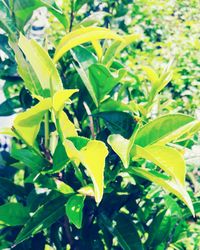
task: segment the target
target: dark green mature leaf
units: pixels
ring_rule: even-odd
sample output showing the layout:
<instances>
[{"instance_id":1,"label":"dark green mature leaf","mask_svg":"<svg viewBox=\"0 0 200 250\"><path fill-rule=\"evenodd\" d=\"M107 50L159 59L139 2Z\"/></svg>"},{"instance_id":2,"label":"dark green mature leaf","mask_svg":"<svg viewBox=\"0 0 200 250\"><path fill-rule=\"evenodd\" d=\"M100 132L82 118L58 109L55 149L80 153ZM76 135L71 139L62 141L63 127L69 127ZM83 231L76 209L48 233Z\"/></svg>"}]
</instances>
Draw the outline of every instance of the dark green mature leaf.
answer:
<instances>
[{"instance_id":1,"label":"dark green mature leaf","mask_svg":"<svg viewBox=\"0 0 200 250\"><path fill-rule=\"evenodd\" d=\"M29 218L28 209L25 207L20 203L8 203L1 206L0 207L0 224L4 224L8 226L13 226L24 225Z\"/></svg>"},{"instance_id":2,"label":"dark green mature leaf","mask_svg":"<svg viewBox=\"0 0 200 250\"><path fill-rule=\"evenodd\" d=\"M190 197L186 190L185 186L184 186L178 182L174 179L160 173L156 171L151 170L144 168L135 167L131 169L128 171L132 174L137 175L148 180L149 180L162 187L166 190L175 195L187 205L191 212L194 217L194 210L192 202Z\"/></svg>"},{"instance_id":3,"label":"dark green mature leaf","mask_svg":"<svg viewBox=\"0 0 200 250\"><path fill-rule=\"evenodd\" d=\"M8 197L6 196L17 195L23 197L24 197L26 193L25 189L21 186L17 185L10 180L6 178L0 177L0 189L1 191L0 196L4 196Z\"/></svg>"},{"instance_id":4,"label":"dark green mature leaf","mask_svg":"<svg viewBox=\"0 0 200 250\"><path fill-rule=\"evenodd\" d=\"M199 216L200 212L200 201L197 201L193 203L195 214L196 216L198 214ZM186 219L190 217L191 217L191 213L189 209L187 207L187 211L186 209L183 214L183 218Z\"/></svg>"},{"instance_id":5,"label":"dark green mature leaf","mask_svg":"<svg viewBox=\"0 0 200 250\"><path fill-rule=\"evenodd\" d=\"M8 99L2 103L0 105L0 116L8 116L16 113L16 109L20 108L21 106L21 104L18 96L14 97Z\"/></svg>"},{"instance_id":6,"label":"dark green mature leaf","mask_svg":"<svg viewBox=\"0 0 200 250\"><path fill-rule=\"evenodd\" d=\"M132 135L136 122L132 116L129 113L117 111L111 111L107 112L101 112L94 115L94 116L99 117L103 119L108 129L114 134L119 134L126 138L128 138Z\"/></svg>"},{"instance_id":7,"label":"dark green mature leaf","mask_svg":"<svg viewBox=\"0 0 200 250\"><path fill-rule=\"evenodd\" d=\"M54 153L53 156L53 168L48 172L55 173L56 173L62 170L67 163L68 161L69 163L69 158L66 153L65 149L62 142L59 140Z\"/></svg>"},{"instance_id":8,"label":"dark green mature leaf","mask_svg":"<svg viewBox=\"0 0 200 250\"><path fill-rule=\"evenodd\" d=\"M74 195L72 196L71 196L66 204L65 209L66 207L66 213L68 217L70 222L74 224L78 229L80 229L82 225L83 211L85 196L79 195Z\"/></svg>"},{"instance_id":9,"label":"dark green mature leaf","mask_svg":"<svg viewBox=\"0 0 200 250\"><path fill-rule=\"evenodd\" d=\"M54 153L53 156L53 167L51 170L47 170L48 173L56 173L62 170L65 166L65 165L71 161L68 156L67 157L66 151L64 147L62 142L60 141L59 141L56 148ZM84 137L68 137L68 140L72 141L75 147L79 150L83 147L85 147L89 141L90 140Z\"/></svg>"},{"instance_id":10,"label":"dark green mature leaf","mask_svg":"<svg viewBox=\"0 0 200 250\"><path fill-rule=\"evenodd\" d=\"M118 242L122 249L125 250L131 250L135 249L140 250L144 249L136 228L133 222L130 217L126 214L119 213L115 219L115 223L111 223L113 222L104 214L100 214L100 223L102 223L114 237L117 237Z\"/></svg>"},{"instance_id":11,"label":"dark green mature leaf","mask_svg":"<svg viewBox=\"0 0 200 250\"><path fill-rule=\"evenodd\" d=\"M78 137L68 137L67 139L73 142L74 146L79 150L80 150L87 145L87 144L90 140L88 138L80 136L76 136Z\"/></svg>"},{"instance_id":12,"label":"dark green mature leaf","mask_svg":"<svg viewBox=\"0 0 200 250\"><path fill-rule=\"evenodd\" d=\"M18 244L23 241L41 231L46 228L47 228L57 221L57 220L65 214L64 204L65 204L68 198L65 196L60 196L48 202L41 206L27 222L18 235L15 244Z\"/></svg>"},{"instance_id":13,"label":"dark green mature leaf","mask_svg":"<svg viewBox=\"0 0 200 250\"><path fill-rule=\"evenodd\" d=\"M146 242L146 246L154 248L160 244L160 243L165 242L169 235L172 229L174 224L176 223L176 219L169 214L167 214L167 210L165 210L160 212L159 212L153 220L151 224L150 225L148 232L148 238Z\"/></svg>"},{"instance_id":14,"label":"dark green mature leaf","mask_svg":"<svg viewBox=\"0 0 200 250\"><path fill-rule=\"evenodd\" d=\"M20 30L23 30L24 26L29 19L30 19L32 15L34 10L40 7L45 6L60 22L66 28L67 28L68 22L65 16L53 0L15 0L14 3L14 11L17 25Z\"/></svg>"},{"instance_id":15,"label":"dark green mature leaf","mask_svg":"<svg viewBox=\"0 0 200 250\"><path fill-rule=\"evenodd\" d=\"M74 59L74 60L78 63L73 65L80 76L84 84L93 100L96 106L98 105L97 98L96 98L94 90L91 83L89 79L89 71L88 73L89 67L93 64L97 62L97 61L96 57L88 50L81 46L77 46L71 50L71 53Z\"/></svg>"},{"instance_id":16,"label":"dark green mature leaf","mask_svg":"<svg viewBox=\"0 0 200 250\"><path fill-rule=\"evenodd\" d=\"M14 19L11 15L11 13L9 9L9 7L4 0L0 0L0 28L1 28L7 32L12 40L16 40L17 34L17 28L16 28Z\"/></svg>"},{"instance_id":17,"label":"dark green mature leaf","mask_svg":"<svg viewBox=\"0 0 200 250\"><path fill-rule=\"evenodd\" d=\"M48 167L50 163L44 158L38 154L34 153L35 152L28 150L30 149L17 149L13 147L11 152L11 156L16 159L25 164L31 171L36 173L43 169L44 167Z\"/></svg>"},{"instance_id":18,"label":"dark green mature leaf","mask_svg":"<svg viewBox=\"0 0 200 250\"><path fill-rule=\"evenodd\" d=\"M172 114L168 115L165 115L155 119L145 125L139 130L137 135L136 137L135 144L137 144L143 147L154 143L165 144L179 138L184 134L192 130L193 127L198 125L199 128L200 126L200 122L196 121L193 117L187 115L179 114Z\"/></svg>"},{"instance_id":19,"label":"dark green mature leaf","mask_svg":"<svg viewBox=\"0 0 200 250\"><path fill-rule=\"evenodd\" d=\"M11 49L8 43L8 37L6 35L0 34L0 49L4 51L4 53L10 58L8 59L12 59L13 61L14 57L14 54L13 54Z\"/></svg>"},{"instance_id":20,"label":"dark green mature leaf","mask_svg":"<svg viewBox=\"0 0 200 250\"><path fill-rule=\"evenodd\" d=\"M94 91L96 99L97 99L98 103L99 104L102 99L115 87L123 76L125 72L123 69L119 71L119 75L116 77L114 77L111 73L104 65L100 64L94 64L89 67L89 76L90 82Z\"/></svg>"}]
</instances>

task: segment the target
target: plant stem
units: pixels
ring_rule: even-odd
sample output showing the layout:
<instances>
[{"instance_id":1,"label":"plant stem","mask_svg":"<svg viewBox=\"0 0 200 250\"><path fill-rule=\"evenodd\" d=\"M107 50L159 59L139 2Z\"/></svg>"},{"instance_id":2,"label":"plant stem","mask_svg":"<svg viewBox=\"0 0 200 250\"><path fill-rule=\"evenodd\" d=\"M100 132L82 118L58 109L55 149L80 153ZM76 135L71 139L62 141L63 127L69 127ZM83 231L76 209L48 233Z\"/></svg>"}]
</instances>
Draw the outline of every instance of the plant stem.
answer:
<instances>
[{"instance_id":1,"label":"plant stem","mask_svg":"<svg viewBox=\"0 0 200 250\"><path fill-rule=\"evenodd\" d=\"M71 163L73 166L75 170L75 174L77 178L81 183L82 186L86 186L87 184L83 177L83 175L80 169L79 170L79 166L78 168L75 163L72 161Z\"/></svg>"},{"instance_id":2,"label":"plant stem","mask_svg":"<svg viewBox=\"0 0 200 250\"><path fill-rule=\"evenodd\" d=\"M44 121L44 130L45 136L44 134L45 138L43 139L45 139L44 144L46 149L48 149L49 145L49 115L48 110L45 114Z\"/></svg>"},{"instance_id":3,"label":"plant stem","mask_svg":"<svg viewBox=\"0 0 200 250\"><path fill-rule=\"evenodd\" d=\"M86 102L83 102L83 105L85 109L89 119L89 125L91 133L93 140L95 138L94 125L94 123L92 115L90 110Z\"/></svg>"},{"instance_id":4,"label":"plant stem","mask_svg":"<svg viewBox=\"0 0 200 250\"><path fill-rule=\"evenodd\" d=\"M72 30L73 23L74 19L74 0L69 1L71 2L71 8L70 19L70 23L69 32L73 31Z\"/></svg>"}]
</instances>

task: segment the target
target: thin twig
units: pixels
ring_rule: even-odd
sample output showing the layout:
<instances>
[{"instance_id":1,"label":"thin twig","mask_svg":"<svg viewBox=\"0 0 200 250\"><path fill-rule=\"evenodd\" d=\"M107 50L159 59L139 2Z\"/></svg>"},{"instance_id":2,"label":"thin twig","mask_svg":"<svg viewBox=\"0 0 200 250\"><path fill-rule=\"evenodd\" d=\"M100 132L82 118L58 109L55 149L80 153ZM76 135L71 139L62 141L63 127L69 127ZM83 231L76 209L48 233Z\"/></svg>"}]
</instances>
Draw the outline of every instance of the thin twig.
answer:
<instances>
[{"instance_id":1,"label":"thin twig","mask_svg":"<svg viewBox=\"0 0 200 250\"><path fill-rule=\"evenodd\" d=\"M70 20L69 32L73 31L72 30L74 18L74 0L71 0L71 7Z\"/></svg>"},{"instance_id":2,"label":"thin twig","mask_svg":"<svg viewBox=\"0 0 200 250\"><path fill-rule=\"evenodd\" d=\"M83 102L83 104L89 119L89 121L90 125L89 123L91 133L92 135L93 140L95 137L94 127L94 123L92 115L90 110L86 102Z\"/></svg>"}]
</instances>

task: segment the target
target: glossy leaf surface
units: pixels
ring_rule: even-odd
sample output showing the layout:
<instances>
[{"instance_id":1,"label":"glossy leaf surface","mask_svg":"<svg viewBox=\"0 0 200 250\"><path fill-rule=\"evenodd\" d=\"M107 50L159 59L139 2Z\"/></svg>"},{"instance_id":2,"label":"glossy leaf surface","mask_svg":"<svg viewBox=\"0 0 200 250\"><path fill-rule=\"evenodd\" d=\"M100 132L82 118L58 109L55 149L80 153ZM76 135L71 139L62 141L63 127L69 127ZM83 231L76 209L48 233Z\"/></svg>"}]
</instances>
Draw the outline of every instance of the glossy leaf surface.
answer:
<instances>
[{"instance_id":1,"label":"glossy leaf surface","mask_svg":"<svg viewBox=\"0 0 200 250\"><path fill-rule=\"evenodd\" d=\"M80 229L82 225L83 211L85 197L81 195L74 195L70 197L65 206L66 213L68 217L70 222L74 224L78 229Z\"/></svg>"}]
</instances>

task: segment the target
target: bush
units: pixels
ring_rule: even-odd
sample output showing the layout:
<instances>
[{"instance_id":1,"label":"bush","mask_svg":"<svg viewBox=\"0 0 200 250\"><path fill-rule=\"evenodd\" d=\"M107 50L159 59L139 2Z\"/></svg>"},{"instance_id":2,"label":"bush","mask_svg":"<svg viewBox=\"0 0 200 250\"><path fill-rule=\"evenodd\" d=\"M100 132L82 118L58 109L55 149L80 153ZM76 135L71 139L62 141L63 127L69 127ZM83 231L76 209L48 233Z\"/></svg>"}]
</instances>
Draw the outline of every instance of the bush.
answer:
<instances>
[{"instance_id":1,"label":"bush","mask_svg":"<svg viewBox=\"0 0 200 250\"><path fill-rule=\"evenodd\" d=\"M199 240L198 227L194 222L195 213L199 213L199 202L193 193L194 175L189 175L192 181L186 181L186 165L184 157L185 148L190 148L197 140L196 134L200 127L200 122L185 112L185 106L182 102L181 112L176 112L180 100L175 98L174 105L165 98L174 94L173 78L176 68L172 60L165 59L165 65L156 70L142 63L143 37L136 33L126 34L129 27L125 25L130 6L135 9L131 13L140 13L140 5L129 4L129 1L122 1L120 7L111 1L105 1L104 6L113 16L104 11L96 12L100 7L88 2L85 6L85 1L71 1L70 10L67 5L62 11L53 1L19 1L9 4L5 1L0 1L0 27L4 30L2 48L9 58L2 61L4 67L0 77L5 80L4 91L7 99L0 107L2 116L17 113L12 128L4 129L1 133L9 135L13 138L10 153L3 152L1 157L2 173L0 178L1 194L0 219L1 223L1 241L2 249L88 249L197 249ZM51 14L49 21L54 28L44 46L35 41L27 38L27 23L35 9L45 5ZM161 39L152 23L152 28L145 27L145 32L150 38L151 42L157 46ZM75 15L87 6L86 14L94 11L88 17ZM131 70L139 54L142 62ZM153 21L143 13L142 22ZM120 20L113 30L111 24L118 19ZM146 52L144 56L151 60L152 55ZM69 20L63 12L69 12ZM105 27L95 26L102 22ZM134 47L136 55L130 54ZM191 234L191 239L182 240ZM119 28L124 32L115 32ZM57 17L56 26L53 20ZM70 30L65 34L66 29Z\"/></svg>"}]
</instances>

